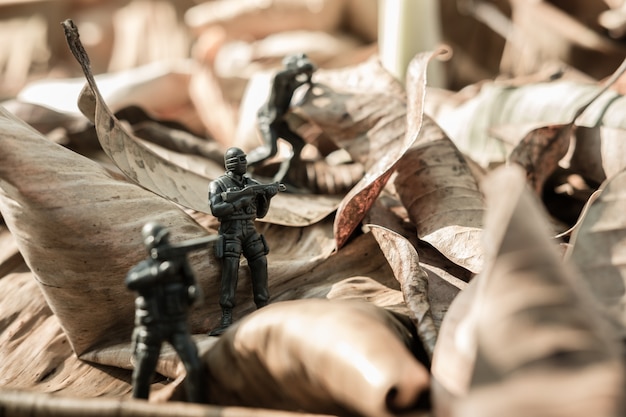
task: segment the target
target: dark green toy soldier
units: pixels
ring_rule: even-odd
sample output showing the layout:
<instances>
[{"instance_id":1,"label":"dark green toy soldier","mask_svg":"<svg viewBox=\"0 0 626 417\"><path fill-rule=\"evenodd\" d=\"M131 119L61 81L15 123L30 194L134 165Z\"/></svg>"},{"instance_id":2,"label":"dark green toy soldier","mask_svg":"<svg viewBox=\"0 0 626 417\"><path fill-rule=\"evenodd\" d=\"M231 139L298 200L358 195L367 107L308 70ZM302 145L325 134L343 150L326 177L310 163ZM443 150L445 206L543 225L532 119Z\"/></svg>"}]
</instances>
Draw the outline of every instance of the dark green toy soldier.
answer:
<instances>
[{"instance_id":1,"label":"dark green toy soldier","mask_svg":"<svg viewBox=\"0 0 626 417\"><path fill-rule=\"evenodd\" d=\"M290 128L285 118L290 108L292 98L297 88L305 84L312 86L312 75L316 68L314 64L309 60L306 54L301 53L286 56L283 62L284 68L274 75L270 94L267 100L257 112L257 125L264 144L251 152L248 159L251 166L258 164L277 154L277 140L281 138L291 143L293 150L293 157L291 162L299 160L301 151L306 144L303 138ZM273 178L280 181L285 175L290 164L289 159L280 165L279 173Z\"/></svg>"},{"instance_id":2,"label":"dark green toy soldier","mask_svg":"<svg viewBox=\"0 0 626 417\"><path fill-rule=\"evenodd\" d=\"M163 341L169 341L184 364L187 373L185 385L189 402L205 402L205 381L204 374L196 346L192 339L187 321L187 315L189 308L199 296L194 276L186 257L186 250L175 250L168 242L169 231L162 226L154 223L147 223L142 230L143 239L150 256L130 270L125 281L126 286L137 293L136 302L135 329L133 335L133 350L136 363L132 376L133 398L148 399L152 379L154 375ZM211 238L204 238L206 245Z\"/></svg>"},{"instance_id":3,"label":"dark green toy soldier","mask_svg":"<svg viewBox=\"0 0 626 417\"><path fill-rule=\"evenodd\" d=\"M219 304L222 310L220 327L210 332L209 335L220 335L232 324L232 311L235 305L235 292L237 287L240 258L242 253L247 259L251 274L254 301L258 309L264 306L269 302L267 255L269 248L263 236L255 230L255 219L264 217L269 210L271 198L284 189L284 185L276 183L270 184L261 184L246 175L247 165L246 155L241 149L233 147L227 150L224 157L226 173L209 184L209 201L211 212L220 221L219 234L222 241L216 245L216 256L222 259L222 272Z\"/></svg>"}]
</instances>

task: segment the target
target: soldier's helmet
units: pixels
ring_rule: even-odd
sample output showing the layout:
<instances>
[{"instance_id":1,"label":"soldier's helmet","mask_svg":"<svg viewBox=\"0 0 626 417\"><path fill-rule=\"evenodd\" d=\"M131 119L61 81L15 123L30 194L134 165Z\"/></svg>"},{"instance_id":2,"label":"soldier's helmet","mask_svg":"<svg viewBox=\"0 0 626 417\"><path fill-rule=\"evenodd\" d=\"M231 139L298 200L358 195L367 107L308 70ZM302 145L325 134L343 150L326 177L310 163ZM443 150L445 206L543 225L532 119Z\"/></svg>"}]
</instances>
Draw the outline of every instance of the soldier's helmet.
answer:
<instances>
[{"instance_id":1,"label":"soldier's helmet","mask_svg":"<svg viewBox=\"0 0 626 417\"><path fill-rule=\"evenodd\" d=\"M146 223L142 229L142 235L145 246L149 249L154 248L163 243L166 243L169 235L169 231L163 226L154 222Z\"/></svg>"},{"instance_id":2,"label":"soldier's helmet","mask_svg":"<svg viewBox=\"0 0 626 417\"><path fill-rule=\"evenodd\" d=\"M297 69L305 63L310 62L307 55L303 53L299 53L293 54L288 55L284 58L282 62L284 67L288 69Z\"/></svg>"},{"instance_id":3,"label":"soldier's helmet","mask_svg":"<svg viewBox=\"0 0 626 417\"><path fill-rule=\"evenodd\" d=\"M241 175L245 174L247 167L247 161L245 152L239 148L235 147L230 147L225 153L224 157L225 167L227 171L235 173Z\"/></svg>"}]
</instances>

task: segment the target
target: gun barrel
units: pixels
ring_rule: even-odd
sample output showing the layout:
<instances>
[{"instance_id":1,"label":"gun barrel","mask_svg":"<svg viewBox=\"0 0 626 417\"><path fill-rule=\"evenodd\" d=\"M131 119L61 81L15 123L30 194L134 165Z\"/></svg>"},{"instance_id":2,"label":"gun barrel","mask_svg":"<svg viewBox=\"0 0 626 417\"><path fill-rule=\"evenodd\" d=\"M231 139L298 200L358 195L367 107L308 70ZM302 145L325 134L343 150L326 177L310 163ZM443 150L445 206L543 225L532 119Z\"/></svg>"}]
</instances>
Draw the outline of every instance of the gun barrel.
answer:
<instances>
[{"instance_id":1,"label":"gun barrel","mask_svg":"<svg viewBox=\"0 0 626 417\"><path fill-rule=\"evenodd\" d=\"M286 191L286 185L281 183L275 182L277 183L250 185L240 190L234 191L225 191L221 193L221 196L224 201L231 202L232 199L236 199L242 196L249 195L257 193L263 193L268 187L273 186L277 186L279 191Z\"/></svg>"},{"instance_id":2,"label":"gun barrel","mask_svg":"<svg viewBox=\"0 0 626 417\"><path fill-rule=\"evenodd\" d=\"M157 257L163 258L183 255L192 251L202 249L212 243L217 241L219 239L219 235L211 235L208 236L192 239L181 242L165 245L167 246L158 247L153 249L156 253Z\"/></svg>"}]
</instances>

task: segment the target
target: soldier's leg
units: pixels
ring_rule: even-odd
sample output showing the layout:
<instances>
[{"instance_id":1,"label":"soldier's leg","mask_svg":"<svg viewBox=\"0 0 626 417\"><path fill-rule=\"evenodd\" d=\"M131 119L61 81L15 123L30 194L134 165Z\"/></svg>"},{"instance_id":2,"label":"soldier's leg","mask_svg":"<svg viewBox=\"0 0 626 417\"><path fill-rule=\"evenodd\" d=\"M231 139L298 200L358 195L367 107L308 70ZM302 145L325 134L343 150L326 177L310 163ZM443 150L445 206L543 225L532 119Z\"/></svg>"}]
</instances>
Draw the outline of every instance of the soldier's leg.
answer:
<instances>
[{"instance_id":1,"label":"soldier's leg","mask_svg":"<svg viewBox=\"0 0 626 417\"><path fill-rule=\"evenodd\" d=\"M292 148L292 153L291 157L281 162L278 172L273 176L273 181L281 182L287 174L291 165L300 163L301 159L301 152L306 143L302 137L293 131L291 129L285 121L280 121L273 126L274 134L279 138L283 138L291 144Z\"/></svg>"},{"instance_id":2,"label":"soldier's leg","mask_svg":"<svg viewBox=\"0 0 626 417\"><path fill-rule=\"evenodd\" d=\"M133 336L134 353L135 365L132 376L133 398L149 399L150 386L153 379L161 348L161 338L157 331L143 328L138 328L135 332Z\"/></svg>"},{"instance_id":3,"label":"soldier's leg","mask_svg":"<svg viewBox=\"0 0 626 417\"><path fill-rule=\"evenodd\" d=\"M251 276L254 300L258 309L268 304L270 296L268 286L268 267L266 254L270 251L263 236L255 232L249 239L244 242L244 247L243 251L244 255L248 260L248 264L251 272Z\"/></svg>"},{"instance_id":4,"label":"soldier's leg","mask_svg":"<svg viewBox=\"0 0 626 417\"><path fill-rule=\"evenodd\" d=\"M235 296L238 280L239 264L241 253L241 243L237 237L230 235L225 235L224 244L224 251L222 259L222 272L219 303L222 309L222 316L219 328L213 330L208 334L215 336L222 334L232 323L232 311L236 303Z\"/></svg>"},{"instance_id":5,"label":"soldier's leg","mask_svg":"<svg viewBox=\"0 0 626 417\"><path fill-rule=\"evenodd\" d=\"M185 387L187 392L187 398L189 402L206 403L206 378L202 363L198 355L197 347L192 338L187 327L186 323L182 323L173 335L170 341L178 354L186 369Z\"/></svg>"},{"instance_id":6,"label":"soldier's leg","mask_svg":"<svg viewBox=\"0 0 626 417\"><path fill-rule=\"evenodd\" d=\"M263 143L261 146L254 149L248 153L247 160L249 166L253 166L276 155L277 151L277 144L278 136L274 121L273 119L262 115L257 116L257 126Z\"/></svg>"}]
</instances>

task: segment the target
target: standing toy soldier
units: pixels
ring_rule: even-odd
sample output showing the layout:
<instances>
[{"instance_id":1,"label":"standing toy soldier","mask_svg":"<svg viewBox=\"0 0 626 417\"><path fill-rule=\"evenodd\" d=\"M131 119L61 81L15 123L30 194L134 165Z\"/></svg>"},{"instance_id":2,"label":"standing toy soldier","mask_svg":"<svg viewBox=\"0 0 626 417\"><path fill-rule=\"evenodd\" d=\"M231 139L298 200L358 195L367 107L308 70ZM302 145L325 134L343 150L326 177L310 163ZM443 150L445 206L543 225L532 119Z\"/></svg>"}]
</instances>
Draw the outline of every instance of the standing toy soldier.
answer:
<instances>
[{"instance_id":1,"label":"standing toy soldier","mask_svg":"<svg viewBox=\"0 0 626 417\"><path fill-rule=\"evenodd\" d=\"M211 212L220 221L219 234L222 241L216 244L216 256L222 259L222 271L220 295L219 301L222 311L220 327L211 331L209 335L220 335L232 324L232 311L235 305L235 293L237 285L240 257L242 253L247 259L251 274L254 301L258 309L264 306L269 302L267 257L269 249L263 236L256 231L254 223L255 219L264 217L269 209L271 198L284 189L284 185L276 183L270 184L261 184L246 175L247 169L247 156L241 149L233 147L227 150L224 157L226 173L209 184L209 201Z\"/></svg>"},{"instance_id":2,"label":"standing toy soldier","mask_svg":"<svg viewBox=\"0 0 626 417\"><path fill-rule=\"evenodd\" d=\"M264 144L251 152L248 159L251 166L259 163L274 156L277 152L277 141L279 137L288 141L293 147L293 158L297 161L300 157L300 153L305 144L304 139L290 128L285 118L289 110L291 101L294 93L297 88L304 84L312 85L311 77L316 68L304 53L286 56L283 61L284 69L278 72L274 77L269 97L265 104L259 109L257 116L258 127ZM285 175L289 167L290 161L288 160L282 163L275 180L280 181Z\"/></svg>"},{"instance_id":3,"label":"standing toy soldier","mask_svg":"<svg viewBox=\"0 0 626 417\"><path fill-rule=\"evenodd\" d=\"M187 321L187 311L198 297L199 293L192 270L186 259L186 251L198 248L216 240L216 236L188 241L193 244L173 245L168 244L169 231L162 226L155 223L147 223L142 230L143 239L150 256L130 270L124 282L129 289L137 292L136 305L135 328L133 335L133 352L136 363L132 378L134 398L148 399L151 385L163 341L169 341L183 362L187 373L185 385L189 401L201 403L205 402L205 387L204 374L196 346L191 337Z\"/></svg>"}]
</instances>

